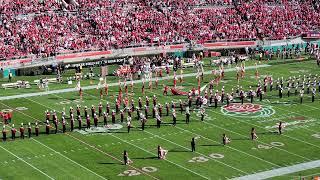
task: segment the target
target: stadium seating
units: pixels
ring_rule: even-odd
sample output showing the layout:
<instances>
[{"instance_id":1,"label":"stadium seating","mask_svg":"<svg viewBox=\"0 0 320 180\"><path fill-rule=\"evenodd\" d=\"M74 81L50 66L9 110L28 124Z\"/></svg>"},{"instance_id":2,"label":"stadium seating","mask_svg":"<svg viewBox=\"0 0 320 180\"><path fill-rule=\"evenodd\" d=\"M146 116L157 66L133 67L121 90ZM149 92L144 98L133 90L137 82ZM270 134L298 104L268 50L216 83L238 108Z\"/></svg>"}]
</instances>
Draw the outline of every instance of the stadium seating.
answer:
<instances>
[{"instance_id":1,"label":"stadium seating","mask_svg":"<svg viewBox=\"0 0 320 180\"><path fill-rule=\"evenodd\" d=\"M0 7L0 58L10 59L16 57L28 56L43 57L53 56L59 53L65 53L77 51L96 50L102 50L135 46L143 46L185 42L191 40L201 43L208 41L226 40L259 39L263 38L272 39L284 39L288 37L300 35L304 31L319 29L320 23L319 2L311 0L298 1L276 0L255 0L249 1L239 0L235 1L229 0L165 0L161 1L153 0L68 0L41 0L37 1L19 0L12 1L4 0Z\"/></svg>"}]
</instances>

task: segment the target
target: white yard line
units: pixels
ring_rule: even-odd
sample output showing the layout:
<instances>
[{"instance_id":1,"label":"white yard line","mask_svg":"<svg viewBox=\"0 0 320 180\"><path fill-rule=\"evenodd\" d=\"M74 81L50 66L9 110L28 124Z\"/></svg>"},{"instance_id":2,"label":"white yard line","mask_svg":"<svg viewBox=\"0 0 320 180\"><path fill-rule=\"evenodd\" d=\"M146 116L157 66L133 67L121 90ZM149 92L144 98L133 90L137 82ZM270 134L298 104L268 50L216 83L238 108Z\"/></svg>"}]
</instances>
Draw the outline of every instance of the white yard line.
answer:
<instances>
[{"instance_id":1,"label":"white yard line","mask_svg":"<svg viewBox=\"0 0 320 180\"><path fill-rule=\"evenodd\" d=\"M4 150L21 161L25 163L31 167L47 177L52 180L54 180L54 178L53 178L44 172L37 168L31 164L27 162L15 154L8 150L2 146L0 144L0 148Z\"/></svg>"},{"instance_id":2,"label":"white yard line","mask_svg":"<svg viewBox=\"0 0 320 180\"><path fill-rule=\"evenodd\" d=\"M57 151L44 144L37 140L33 138L30 138L33 140L43 146L58 154L68 160L84 169L102 179L107 180L107 179L98 174L87 168L78 163L64 155Z\"/></svg>"},{"instance_id":3,"label":"white yard line","mask_svg":"<svg viewBox=\"0 0 320 180\"><path fill-rule=\"evenodd\" d=\"M284 167L267 171L257 173L240 177L235 178L232 180L256 180L267 179L275 177L293 173L311 169L320 167L320 160L315 160L317 161L314 161L298 164L292 166Z\"/></svg>"},{"instance_id":4,"label":"white yard line","mask_svg":"<svg viewBox=\"0 0 320 180\"><path fill-rule=\"evenodd\" d=\"M0 100L8 100L21 98L38 96L43 95L57 94L69 92L75 92L79 91L75 88L66 88L68 89L52 90L54 91L43 92L29 93L17 95L7 96L0 97ZM264 64L262 65L254 66L250 66L246 67L246 71L247 70L258 68L270 67L271 65ZM93 86L87 86L81 88L84 90L96 89L99 86L95 85L91 85ZM172 76L161 77L163 78L158 78L159 81L164 80L173 79L174 76L170 75ZM191 73L187 74L184 74L183 77L192 77L197 75L197 73ZM229 72L236 71L236 69L235 68L231 68L229 69L225 69L225 72ZM110 86L108 87L119 86L118 82L114 83L107 84ZM134 80L133 83L135 84L142 83L142 80ZM210 74L213 72L211 71L207 71L203 73L206 74ZM152 78L151 81L156 81L156 78ZM178 79L180 76L181 75L177 75Z\"/></svg>"}]
</instances>

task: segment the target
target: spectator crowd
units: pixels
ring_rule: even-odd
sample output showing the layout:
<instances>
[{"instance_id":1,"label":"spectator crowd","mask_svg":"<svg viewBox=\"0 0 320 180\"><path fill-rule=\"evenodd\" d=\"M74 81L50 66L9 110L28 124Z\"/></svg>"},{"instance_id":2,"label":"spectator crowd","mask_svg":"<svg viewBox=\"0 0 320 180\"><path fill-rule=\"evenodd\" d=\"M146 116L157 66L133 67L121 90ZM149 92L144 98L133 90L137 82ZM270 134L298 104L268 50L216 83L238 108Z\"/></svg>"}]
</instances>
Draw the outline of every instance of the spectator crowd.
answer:
<instances>
[{"instance_id":1,"label":"spectator crowd","mask_svg":"<svg viewBox=\"0 0 320 180\"><path fill-rule=\"evenodd\" d=\"M320 26L320 20L319 2L314 0L207 0L100 0L36 0L32 1L26 0L1 0L0 7L0 59L8 59L31 55L38 57L47 57L62 53L90 50L103 50L136 46L157 45L194 41L198 43L209 41L255 39L282 39L299 35L303 32L311 30L318 30Z\"/></svg>"}]
</instances>

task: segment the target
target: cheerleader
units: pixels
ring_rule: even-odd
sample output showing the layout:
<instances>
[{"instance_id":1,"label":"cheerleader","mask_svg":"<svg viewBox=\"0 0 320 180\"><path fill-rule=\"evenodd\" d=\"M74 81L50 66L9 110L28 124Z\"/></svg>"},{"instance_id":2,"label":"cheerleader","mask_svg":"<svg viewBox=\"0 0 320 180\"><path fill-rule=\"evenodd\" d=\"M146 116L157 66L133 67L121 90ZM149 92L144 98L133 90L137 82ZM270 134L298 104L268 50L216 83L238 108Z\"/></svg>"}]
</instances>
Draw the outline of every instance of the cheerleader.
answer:
<instances>
[{"instance_id":1,"label":"cheerleader","mask_svg":"<svg viewBox=\"0 0 320 180\"><path fill-rule=\"evenodd\" d=\"M128 165L132 163L133 163L133 161L129 159L128 154L126 150L124 150L123 157L124 161L124 165Z\"/></svg>"},{"instance_id":2,"label":"cheerleader","mask_svg":"<svg viewBox=\"0 0 320 180\"><path fill-rule=\"evenodd\" d=\"M227 134L223 134L223 140L222 138L223 142L223 145L226 145L230 143L232 141L225 135Z\"/></svg>"},{"instance_id":3,"label":"cheerleader","mask_svg":"<svg viewBox=\"0 0 320 180\"><path fill-rule=\"evenodd\" d=\"M159 144L157 150L158 148L158 159L165 159L168 152L168 150L163 149Z\"/></svg>"},{"instance_id":4,"label":"cheerleader","mask_svg":"<svg viewBox=\"0 0 320 180\"><path fill-rule=\"evenodd\" d=\"M300 91L300 104L302 104L303 100L304 90L302 88Z\"/></svg>"}]
</instances>

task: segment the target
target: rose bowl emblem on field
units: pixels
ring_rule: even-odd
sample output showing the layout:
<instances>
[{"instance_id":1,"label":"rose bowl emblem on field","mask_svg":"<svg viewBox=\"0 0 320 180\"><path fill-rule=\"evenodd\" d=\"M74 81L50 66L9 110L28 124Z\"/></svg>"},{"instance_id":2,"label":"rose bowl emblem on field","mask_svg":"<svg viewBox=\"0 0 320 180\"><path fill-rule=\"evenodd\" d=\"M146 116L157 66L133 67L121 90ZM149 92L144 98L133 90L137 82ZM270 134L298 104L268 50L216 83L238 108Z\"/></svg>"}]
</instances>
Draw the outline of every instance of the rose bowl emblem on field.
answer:
<instances>
[{"instance_id":1,"label":"rose bowl emblem on field","mask_svg":"<svg viewBox=\"0 0 320 180\"><path fill-rule=\"evenodd\" d=\"M232 103L228 105L226 105L221 107L221 112L225 115L236 117L256 118L261 117L268 117L274 114L275 112L275 110L270 106L263 106L258 104L244 103L245 104L237 103Z\"/></svg>"}]
</instances>

